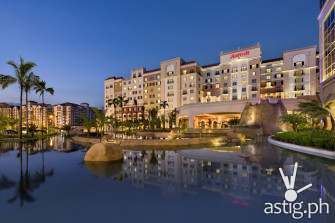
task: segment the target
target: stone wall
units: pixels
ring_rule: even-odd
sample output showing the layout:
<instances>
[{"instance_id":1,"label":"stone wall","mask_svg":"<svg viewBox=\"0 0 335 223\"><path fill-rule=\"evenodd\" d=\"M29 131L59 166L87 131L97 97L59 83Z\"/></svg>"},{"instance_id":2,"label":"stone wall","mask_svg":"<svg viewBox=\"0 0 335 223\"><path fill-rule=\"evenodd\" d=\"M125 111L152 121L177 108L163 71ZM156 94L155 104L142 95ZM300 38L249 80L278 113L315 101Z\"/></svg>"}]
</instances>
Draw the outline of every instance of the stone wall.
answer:
<instances>
[{"instance_id":1,"label":"stone wall","mask_svg":"<svg viewBox=\"0 0 335 223\"><path fill-rule=\"evenodd\" d=\"M287 113L286 108L280 100L275 103L271 103L267 100L263 100L258 104L247 104L242 112L241 117L240 124L247 126L258 126L263 128L263 133L268 135L275 131L280 131L286 128L284 124L280 122L281 115Z\"/></svg>"}]
</instances>

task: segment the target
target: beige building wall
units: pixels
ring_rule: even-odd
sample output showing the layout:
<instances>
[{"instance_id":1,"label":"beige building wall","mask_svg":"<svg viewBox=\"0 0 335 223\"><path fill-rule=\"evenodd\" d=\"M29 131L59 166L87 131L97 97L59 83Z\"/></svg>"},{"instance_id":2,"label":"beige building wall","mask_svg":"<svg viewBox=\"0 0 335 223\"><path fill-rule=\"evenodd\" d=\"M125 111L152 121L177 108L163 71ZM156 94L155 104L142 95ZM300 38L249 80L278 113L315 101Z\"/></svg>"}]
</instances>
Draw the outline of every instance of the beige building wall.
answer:
<instances>
[{"instance_id":1,"label":"beige building wall","mask_svg":"<svg viewBox=\"0 0 335 223\"><path fill-rule=\"evenodd\" d=\"M323 6L318 17L319 25L319 38L320 60L320 66L321 96L323 103L329 107L332 112L334 118L335 116L335 48L334 44L335 40L335 25L334 27L335 19L335 0L327 0Z\"/></svg>"},{"instance_id":2,"label":"beige building wall","mask_svg":"<svg viewBox=\"0 0 335 223\"><path fill-rule=\"evenodd\" d=\"M308 47L308 48L286 51L283 55L283 66L282 71L284 75L284 88L285 98L294 98L298 96L311 95L315 95L316 91L317 79L316 72L318 68L316 65L316 47Z\"/></svg>"}]
</instances>

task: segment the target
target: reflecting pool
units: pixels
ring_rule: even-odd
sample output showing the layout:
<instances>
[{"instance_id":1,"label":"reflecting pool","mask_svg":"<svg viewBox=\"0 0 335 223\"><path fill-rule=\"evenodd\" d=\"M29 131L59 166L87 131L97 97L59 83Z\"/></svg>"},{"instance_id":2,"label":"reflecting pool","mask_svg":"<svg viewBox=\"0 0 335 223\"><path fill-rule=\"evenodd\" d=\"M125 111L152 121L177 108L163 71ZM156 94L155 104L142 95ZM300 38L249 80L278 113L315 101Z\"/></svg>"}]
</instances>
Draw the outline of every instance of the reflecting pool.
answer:
<instances>
[{"instance_id":1,"label":"reflecting pool","mask_svg":"<svg viewBox=\"0 0 335 223\"><path fill-rule=\"evenodd\" d=\"M8 223L17 222L139 222L253 222L261 223L276 222L335 222L335 162L286 151L271 146L264 142L240 147L222 148L208 148L173 151L145 151L125 150L123 162L100 165L83 163L83 157L87 148L60 137L56 137L49 140L21 145L14 143L0 143L0 222ZM287 175L292 175L294 162L299 163L295 187L300 188L312 182L311 188L299 194L297 202L314 202L321 198L330 205L330 214L315 215L310 219L306 217L299 220L292 219L291 215L264 215L265 202L283 202L286 189L278 169L282 167ZM22 146L22 155L20 155L20 146Z\"/></svg>"}]
</instances>

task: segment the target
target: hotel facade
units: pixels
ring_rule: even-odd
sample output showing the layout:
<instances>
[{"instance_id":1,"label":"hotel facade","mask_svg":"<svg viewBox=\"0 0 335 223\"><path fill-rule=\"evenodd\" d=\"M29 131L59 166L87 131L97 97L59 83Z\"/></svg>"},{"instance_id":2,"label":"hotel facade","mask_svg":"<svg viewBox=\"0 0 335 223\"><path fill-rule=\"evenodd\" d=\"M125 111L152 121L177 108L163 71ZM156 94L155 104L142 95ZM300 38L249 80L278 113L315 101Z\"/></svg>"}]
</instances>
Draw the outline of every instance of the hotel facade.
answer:
<instances>
[{"instance_id":1,"label":"hotel facade","mask_svg":"<svg viewBox=\"0 0 335 223\"><path fill-rule=\"evenodd\" d=\"M319 36L320 58L320 70L321 92L321 96L323 103L329 107L332 113L333 117L335 117L335 0L320 0L320 6L321 10L318 18L319 24Z\"/></svg>"},{"instance_id":2,"label":"hotel facade","mask_svg":"<svg viewBox=\"0 0 335 223\"><path fill-rule=\"evenodd\" d=\"M218 63L207 65L201 65L195 61L185 61L179 57L161 62L159 68L147 71L145 68L133 69L129 78L112 76L104 80L105 95L104 99L106 115L112 116L116 113L118 118L122 115L127 119L133 119L137 117L146 117L148 109L157 108L162 115L164 110L160 106L161 101L167 101L168 105L165 112L170 112L175 109L178 111L178 121L185 121L187 126L196 129L201 118L207 115L214 115L221 123L235 117L239 117L246 103L257 103L263 99L278 100L293 100L305 96L316 96L319 91L319 74L317 50L315 46L285 51L280 58L263 60L261 46L257 44L246 48L227 52L221 52ZM110 100L120 96L130 100L122 110L110 104Z\"/></svg>"}]
</instances>

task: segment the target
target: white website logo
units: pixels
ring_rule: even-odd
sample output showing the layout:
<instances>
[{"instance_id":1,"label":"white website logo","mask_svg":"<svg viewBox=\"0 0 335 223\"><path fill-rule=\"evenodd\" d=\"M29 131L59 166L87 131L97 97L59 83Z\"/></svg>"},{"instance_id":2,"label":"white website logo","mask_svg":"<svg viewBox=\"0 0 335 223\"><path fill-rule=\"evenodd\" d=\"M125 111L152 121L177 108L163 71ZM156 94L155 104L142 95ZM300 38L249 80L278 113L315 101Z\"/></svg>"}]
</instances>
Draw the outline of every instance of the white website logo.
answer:
<instances>
[{"instance_id":1,"label":"white website logo","mask_svg":"<svg viewBox=\"0 0 335 223\"><path fill-rule=\"evenodd\" d=\"M279 168L280 173L286 188L285 196L285 200L281 202L273 203L265 203L264 213L267 215L278 215L280 214L291 215L293 219L301 219L306 216L310 220L314 214L329 214L330 210L329 204L322 201L322 198L319 198L318 202L308 203L304 203L303 201L295 202L298 198L298 194L312 187L312 184L309 184L295 191L295 185L298 167L297 161L294 166L293 175L289 177L285 175L282 168Z\"/></svg>"},{"instance_id":2,"label":"white website logo","mask_svg":"<svg viewBox=\"0 0 335 223\"><path fill-rule=\"evenodd\" d=\"M296 175L297 173L298 163L296 162L294 166L293 176L289 177L284 175L282 168L279 168L280 173L286 188L285 198L288 202L292 202L296 201L297 197L298 194L311 187L312 187L312 184L309 184L302 188L296 191L294 188L295 186Z\"/></svg>"}]
</instances>

